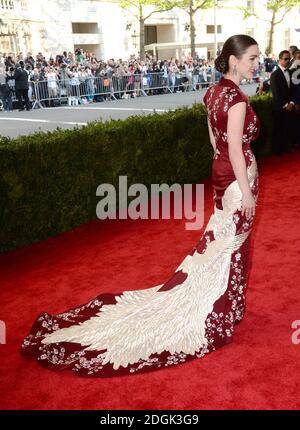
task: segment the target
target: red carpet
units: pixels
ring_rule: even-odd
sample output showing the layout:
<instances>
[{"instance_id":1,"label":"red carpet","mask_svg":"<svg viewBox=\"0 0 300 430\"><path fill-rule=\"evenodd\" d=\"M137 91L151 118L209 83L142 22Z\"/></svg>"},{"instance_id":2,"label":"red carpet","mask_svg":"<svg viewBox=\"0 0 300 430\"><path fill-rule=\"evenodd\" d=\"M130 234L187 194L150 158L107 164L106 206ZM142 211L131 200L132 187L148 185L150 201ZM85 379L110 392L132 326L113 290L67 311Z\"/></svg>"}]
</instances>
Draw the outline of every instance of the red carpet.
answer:
<instances>
[{"instance_id":1,"label":"red carpet","mask_svg":"<svg viewBox=\"0 0 300 430\"><path fill-rule=\"evenodd\" d=\"M260 179L260 197L252 239L252 260L247 297L247 310L243 322L236 327L233 343L200 359L181 365L152 373L107 379L80 378L69 372L58 373L42 368L33 360L27 360L19 354L19 346L39 311L58 313L86 302L100 293L152 287L166 281L185 256L197 242L202 233L184 230L185 220L122 221L92 222L73 231L34 245L23 248L0 257L1 270L0 317L7 325L7 345L0 345L1 368L0 373L1 394L0 409L300 409L299 388L300 345L292 344L292 322L300 319L299 271L300 244L300 152L278 158L270 157L259 163ZM212 190L207 182L205 188L206 222L212 210Z\"/></svg>"}]
</instances>

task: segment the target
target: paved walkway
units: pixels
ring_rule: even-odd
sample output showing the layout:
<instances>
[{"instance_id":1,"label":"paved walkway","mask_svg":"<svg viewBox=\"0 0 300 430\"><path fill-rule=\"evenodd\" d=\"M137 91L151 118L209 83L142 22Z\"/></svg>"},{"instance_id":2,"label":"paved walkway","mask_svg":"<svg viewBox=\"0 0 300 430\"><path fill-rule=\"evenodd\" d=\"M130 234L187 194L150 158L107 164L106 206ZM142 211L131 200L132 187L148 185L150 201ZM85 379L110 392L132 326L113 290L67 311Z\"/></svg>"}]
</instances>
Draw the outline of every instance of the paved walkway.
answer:
<instances>
[{"instance_id":1,"label":"paved walkway","mask_svg":"<svg viewBox=\"0 0 300 430\"><path fill-rule=\"evenodd\" d=\"M194 92L178 93L135 98L124 100L109 101L100 103L95 103L88 105L70 106L64 106L53 108L36 109L31 111L0 112L0 135L15 137L22 135L26 135L38 131L51 131L58 127L63 128L72 128L76 126L81 126L95 120L124 119L133 115L150 114L154 112L160 113L183 106L190 106L196 103L201 103L206 90L202 90ZM249 95L254 95L256 90L257 84L247 84L241 86L242 91Z\"/></svg>"}]
</instances>

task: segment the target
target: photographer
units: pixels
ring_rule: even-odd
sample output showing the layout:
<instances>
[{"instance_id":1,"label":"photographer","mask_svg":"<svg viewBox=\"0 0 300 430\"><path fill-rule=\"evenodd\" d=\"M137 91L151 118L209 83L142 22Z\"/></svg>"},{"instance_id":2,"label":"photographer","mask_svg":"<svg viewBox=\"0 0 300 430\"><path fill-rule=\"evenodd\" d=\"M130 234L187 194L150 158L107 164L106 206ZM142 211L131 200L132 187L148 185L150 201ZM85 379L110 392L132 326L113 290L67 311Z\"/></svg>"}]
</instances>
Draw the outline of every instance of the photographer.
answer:
<instances>
[{"instance_id":1,"label":"photographer","mask_svg":"<svg viewBox=\"0 0 300 430\"><path fill-rule=\"evenodd\" d=\"M28 77L28 73L24 68L24 62L21 60L15 71L14 76L15 82L16 98L18 99L19 105L19 111L23 111L24 109L23 99L24 99L27 112L28 111L30 110L30 103L28 95L29 86Z\"/></svg>"}]
</instances>

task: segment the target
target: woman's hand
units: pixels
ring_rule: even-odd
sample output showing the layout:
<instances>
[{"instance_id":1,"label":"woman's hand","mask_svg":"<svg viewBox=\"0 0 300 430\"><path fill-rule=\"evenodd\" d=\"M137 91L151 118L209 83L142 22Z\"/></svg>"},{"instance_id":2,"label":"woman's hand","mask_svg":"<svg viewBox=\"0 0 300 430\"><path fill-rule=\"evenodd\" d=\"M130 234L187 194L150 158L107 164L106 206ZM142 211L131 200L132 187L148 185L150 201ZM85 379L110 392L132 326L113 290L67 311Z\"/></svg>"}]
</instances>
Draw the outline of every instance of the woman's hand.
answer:
<instances>
[{"instance_id":1,"label":"woman's hand","mask_svg":"<svg viewBox=\"0 0 300 430\"><path fill-rule=\"evenodd\" d=\"M248 220L249 219L253 216L255 215L255 213L256 203L252 193L251 190L245 194L243 194L242 201L242 215L246 214L245 215Z\"/></svg>"},{"instance_id":2,"label":"woman's hand","mask_svg":"<svg viewBox=\"0 0 300 430\"><path fill-rule=\"evenodd\" d=\"M214 154L213 158L217 158L220 153L220 152L217 148L215 149L214 150Z\"/></svg>"}]
</instances>

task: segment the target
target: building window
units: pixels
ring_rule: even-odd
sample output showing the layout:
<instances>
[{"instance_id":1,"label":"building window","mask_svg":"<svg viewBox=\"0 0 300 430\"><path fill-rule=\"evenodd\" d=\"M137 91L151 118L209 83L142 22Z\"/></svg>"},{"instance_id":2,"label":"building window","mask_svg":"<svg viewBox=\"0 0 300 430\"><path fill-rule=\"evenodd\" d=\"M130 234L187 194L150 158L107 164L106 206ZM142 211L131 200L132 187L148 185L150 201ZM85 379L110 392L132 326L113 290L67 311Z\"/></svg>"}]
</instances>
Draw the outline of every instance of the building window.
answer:
<instances>
[{"instance_id":1,"label":"building window","mask_svg":"<svg viewBox=\"0 0 300 430\"><path fill-rule=\"evenodd\" d=\"M13 10L14 8L14 1L12 0L0 0L0 7L3 9L9 10Z\"/></svg>"},{"instance_id":2,"label":"building window","mask_svg":"<svg viewBox=\"0 0 300 430\"><path fill-rule=\"evenodd\" d=\"M251 37L254 37L254 29L253 28L249 28L247 29L246 30L246 34Z\"/></svg>"},{"instance_id":3,"label":"building window","mask_svg":"<svg viewBox=\"0 0 300 430\"><path fill-rule=\"evenodd\" d=\"M207 34L214 34L215 30L215 26L213 25L208 25L207 24L206 29ZM221 25L217 25L217 32L218 34L222 33L222 27Z\"/></svg>"},{"instance_id":4,"label":"building window","mask_svg":"<svg viewBox=\"0 0 300 430\"><path fill-rule=\"evenodd\" d=\"M155 26L145 26L145 45L151 44L153 43L157 43L157 27Z\"/></svg>"},{"instance_id":5,"label":"building window","mask_svg":"<svg viewBox=\"0 0 300 430\"><path fill-rule=\"evenodd\" d=\"M13 35L5 36L1 36L0 41L0 52L11 52L15 53L20 52L18 37L16 35L12 34Z\"/></svg>"},{"instance_id":6,"label":"building window","mask_svg":"<svg viewBox=\"0 0 300 430\"><path fill-rule=\"evenodd\" d=\"M0 42L0 51L7 52L9 52L11 47L10 44L9 37L7 36L3 36L5 37L1 37Z\"/></svg>"},{"instance_id":7,"label":"building window","mask_svg":"<svg viewBox=\"0 0 300 430\"><path fill-rule=\"evenodd\" d=\"M284 44L286 50L290 45L290 29L285 29L284 36Z\"/></svg>"},{"instance_id":8,"label":"building window","mask_svg":"<svg viewBox=\"0 0 300 430\"><path fill-rule=\"evenodd\" d=\"M98 34L99 32L98 24L96 23L86 23L88 22L83 23L73 22L72 25L72 33L79 34Z\"/></svg>"},{"instance_id":9,"label":"building window","mask_svg":"<svg viewBox=\"0 0 300 430\"><path fill-rule=\"evenodd\" d=\"M28 5L27 0L21 0L21 9L23 10L27 10L28 9Z\"/></svg>"},{"instance_id":10,"label":"building window","mask_svg":"<svg viewBox=\"0 0 300 430\"><path fill-rule=\"evenodd\" d=\"M254 11L254 0L248 0L247 3L247 9L248 11L253 13Z\"/></svg>"}]
</instances>

